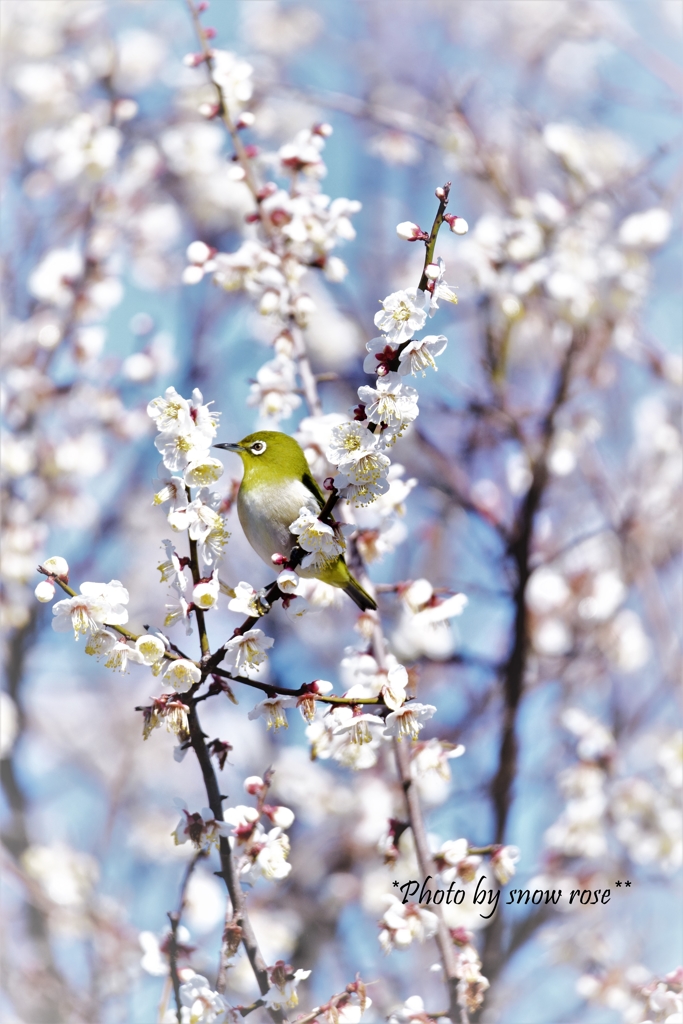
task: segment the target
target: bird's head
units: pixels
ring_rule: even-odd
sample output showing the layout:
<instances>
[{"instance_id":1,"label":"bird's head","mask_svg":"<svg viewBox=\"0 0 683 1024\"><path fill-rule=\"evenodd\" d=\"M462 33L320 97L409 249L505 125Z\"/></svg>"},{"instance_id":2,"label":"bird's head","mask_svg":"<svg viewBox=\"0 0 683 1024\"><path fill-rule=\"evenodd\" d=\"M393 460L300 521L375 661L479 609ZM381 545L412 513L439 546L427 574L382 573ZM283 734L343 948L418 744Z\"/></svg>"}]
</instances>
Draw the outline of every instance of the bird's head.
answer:
<instances>
[{"instance_id":1,"label":"bird's head","mask_svg":"<svg viewBox=\"0 0 683 1024\"><path fill-rule=\"evenodd\" d=\"M258 431L247 436L238 442L215 444L215 448L236 452L241 457L244 468L244 482L249 485L274 482L294 478L301 480L309 468L303 451L298 442L288 435L277 431Z\"/></svg>"}]
</instances>

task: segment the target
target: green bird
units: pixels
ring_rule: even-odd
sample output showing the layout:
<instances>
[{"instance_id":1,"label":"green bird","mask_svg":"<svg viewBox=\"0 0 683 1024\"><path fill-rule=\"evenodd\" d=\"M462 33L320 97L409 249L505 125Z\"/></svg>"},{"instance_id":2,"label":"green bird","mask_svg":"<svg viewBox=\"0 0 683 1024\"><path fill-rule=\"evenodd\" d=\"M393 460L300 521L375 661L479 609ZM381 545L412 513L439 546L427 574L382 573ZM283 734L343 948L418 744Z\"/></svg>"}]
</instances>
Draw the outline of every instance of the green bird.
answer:
<instances>
[{"instance_id":1,"label":"green bird","mask_svg":"<svg viewBox=\"0 0 683 1024\"><path fill-rule=\"evenodd\" d=\"M260 431L250 434L237 443L216 444L215 448L236 452L242 459L244 472L237 500L238 517L248 541L264 562L272 566L272 556L278 554L288 557L296 543L296 538L288 529L299 516L300 510L305 505L312 513L319 514L325 504L325 497L312 475L302 448L292 437L277 431ZM317 579L342 589L362 611L378 608L376 603L351 574L343 557L340 555L322 566L296 569L299 576Z\"/></svg>"}]
</instances>

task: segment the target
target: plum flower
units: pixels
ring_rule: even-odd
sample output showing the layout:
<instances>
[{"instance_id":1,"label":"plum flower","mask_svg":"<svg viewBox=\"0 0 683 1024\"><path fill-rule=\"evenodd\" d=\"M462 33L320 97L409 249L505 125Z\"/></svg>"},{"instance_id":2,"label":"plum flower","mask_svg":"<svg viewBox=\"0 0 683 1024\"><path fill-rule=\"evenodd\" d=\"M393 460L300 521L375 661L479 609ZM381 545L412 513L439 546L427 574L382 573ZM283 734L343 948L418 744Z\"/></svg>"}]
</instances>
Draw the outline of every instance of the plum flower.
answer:
<instances>
[{"instance_id":1,"label":"plum flower","mask_svg":"<svg viewBox=\"0 0 683 1024\"><path fill-rule=\"evenodd\" d=\"M520 850L515 846L501 846L496 849L491 858L491 862L496 878L501 885L505 885L515 874L515 865L520 857Z\"/></svg>"},{"instance_id":2,"label":"plum flower","mask_svg":"<svg viewBox=\"0 0 683 1024\"><path fill-rule=\"evenodd\" d=\"M402 376L409 374L415 376L420 372L424 377L427 366L437 370L435 358L443 353L447 344L447 338L443 335L429 336L419 339L412 339L400 353L398 373Z\"/></svg>"},{"instance_id":3,"label":"plum flower","mask_svg":"<svg viewBox=\"0 0 683 1024\"><path fill-rule=\"evenodd\" d=\"M168 680L177 692L185 692L191 689L192 686L200 681L201 677L201 670L188 659L181 658L171 661L164 672L163 678Z\"/></svg>"},{"instance_id":4,"label":"plum flower","mask_svg":"<svg viewBox=\"0 0 683 1024\"><path fill-rule=\"evenodd\" d=\"M80 594L58 602L53 606L53 629L57 632L68 632L73 628L76 640L80 636L96 630L102 625L122 625L128 621L128 613L125 607L129 600L129 593L118 580L112 580L109 584L85 582L80 586Z\"/></svg>"},{"instance_id":5,"label":"plum flower","mask_svg":"<svg viewBox=\"0 0 683 1024\"><path fill-rule=\"evenodd\" d=\"M365 414L369 422L382 425L381 441L389 444L399 437L410 423L418 416L418 393L415 389L400 382L385 377L378 380L376 389L366 385L358 388L358 397L365 407Z\"/></svg>"},{"instance_id":6,"label":"plum flower","mask_svg":"<svg viewBox=\"0 0 683 1024\"><path fill-rule=\"evenodd\" d=\"M228 1008L228 1005L220 994L211 988L207 979L188 969L182 972L182 976L186 979L180 987L180 999L183 1010L187 1009L189 1016L182 1015L183 1021L187 1020L191 1024L211 1024L219 1018L224 1019L223 1015Z\"/></svg>"},{"instance_id":7,"label":"plum flower","mask_svg":"<svg viewBox=\"0 0 683 1024\"><path fill-rule=\"evenodd\" d=\"M188 811L186 807L181 806L183 814L172 835L176 845L181 845L190 840L197 850L208 849L213 845L218 846L220 837L229 837L230 824L215 819L212 811L208 808L203 808L201 813Z\"/></svg>"},{"instance_id":8,"label":"plum flower","mask_svg":"<svg viewBox=\"0 0 683 1024\"><path fill-rule=\"evenodd\" d=\"M248 583L241 580L235 588L234 597L228 602L228 610L251 617L258 617L264 614L267 609L267 605L262 600L265 596L265 589L257 591Z\"/></svg>"},{"instance_id":9,"label":"plum flower","mask_svg":"<svg viewBox=\"0 0 683 1024\"><path fill-rule=\"evenodd\" d=\"M231 638L225 645L225 651L234 653L235 659L235 670L238 674L242 670L248 674L252 671L258 670L259 666L267 660L266 650L273 646L274 642L273 638L266 636L261 629L251 629L242 634Z\"/></svg>"},{"instance_id":10,"label":"plum flower","mask_svg":"<svg viewBox=\"0 0 683 1024\"><path fill-rule=\"evenodd\" d=\"M435 706L412 703L403 706L389 714L386 719L385 737L401 740L406 737L414 741L423 727L423 722L431 718L437 710Z\"/></svg>"},{"instance_id":11,"label":"plum flower","mask_svg":"<svg viewBox=\"0 0 683 1024\"><path fill-rule=\"evenodd\" d=\"M387 337L389 341L399 344L409 340L415 333L423 327L427 316L426 311L417 304L417 289L410 288L392 293L380 302L383 308L374 316L374 323Z\"/></svg>"},{"instance_id":12,"label":"plum flower","mask_svg":"<svg viewBox=\"0 0 683 1024\"><path fill-rule=\"evenodd\" d=\"M310 567L318 569L323 567L330 562L335 561L344 550L344 544L340 541L338 532L331 526L323 522L304 505L300 510L299 517L289 526L289 531L298 537L298 544L309 553L302 561L302 568L306 569Z\"/></svg>"},{"instance_id":13,"label":"plum flower","mask_svg":"<svg viewBox=\"0 0 683 1024\"><path fill-rule=\"evenodd\" d=\"M182 593L187 589L187 580L184 574L184 569L175 548L170 540L163 540L162 544L166 552L166 560L158 565L157 567L161 574L161 582L168 582L173 588Z\"/></svg>"},{"instance_id":14,"label":"plum flower","mask_svg":"<svg viewBox=\"0 0 683 1024\"><path fill-rule=\"evenodd\" d=\"M249 720L254 720L262 716L266 718L268 729L288 728L288 724L283 709L290 707L295 707L297 704L297 697L272 697L258 703L248 714ZM259 629L251 632L261 632Z\"/></svg>"},{"instance_id":15,"label":"plum flower","mask_svg":"<svg viewBox=\"0 0 683 1024\"><path fill-rule=\"evenodd\" d=\"M389 904L380 922L381 930L379 937L379 941L385 953L389 953L393 948L406 948L415 940L422 942L436 933L438 925L438 919L436 915L416 904L410 903L403 904L397 897L390 895L385 898Z\"/></svg>"},{"instance_id":16,"label":"plum flower","mask_svg":"<svg viewBox=\"0 0 683 1024\"><path fill-rule=\"evenodd\" d=\"M277 961L275 965L269 969L270 987L264 998L264 1003L269 1009L278 1010L285 1008L294 1008L298 1003L297 987L300 981L304 980L310 976L311 971L299 969L295 971L283 961Z\"/></svg>"}]
</instances>

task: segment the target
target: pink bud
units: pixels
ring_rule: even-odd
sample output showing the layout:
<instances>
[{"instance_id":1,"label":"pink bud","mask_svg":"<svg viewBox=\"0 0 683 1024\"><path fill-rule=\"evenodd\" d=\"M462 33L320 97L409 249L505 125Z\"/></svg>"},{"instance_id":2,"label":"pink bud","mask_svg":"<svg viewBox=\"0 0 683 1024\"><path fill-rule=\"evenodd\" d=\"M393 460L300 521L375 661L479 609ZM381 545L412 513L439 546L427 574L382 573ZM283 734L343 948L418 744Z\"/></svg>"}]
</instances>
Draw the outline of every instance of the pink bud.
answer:
<instances>
[{"instance_id":1,"label":"pink bud","mask_svg":"<svg viewBox=\"0 0 683 1024\"><path fill-rule=\"evenodd\" d=\"M407 241L425 240L429 240L429 235L425 232L416 224L409 221L398 223L396 229L397 235L401 238Z\"/></svg>"},{"instance_id":2,"label":"pink bud","mask_svg":"<svg viewBox=\"0 0 683 1024\"><path fill-rule=\"evenodd\" d=\"M245 147L245 155L250 159L255 157L259 154L259 149L256 145L250 144Z\"/></svg>"},{"instance_id":3,"label":"pink bud","mask_svg":"<svg viewBox=\"0 0 683 1024\"><path fill-rule=\"evenodd\" d=\"M247 793L253 796L258 795L264 788L263 780L257 776L250 776L245 779L244 784L244 788Z\"/></svg>"},{"instance_id":4,"label":"pink bud","mask_svg":"<svg viewBox=\"0 0 683 1024\"><path fill-rule=\"evenodd\" d=\"M201 103L198 108L198 112L200 115L208 120L213 119L218 114L220 109L218 104L208 103Z\"/></svg>"},{"instance_id":5,"label":"pink bud","mask_svg":"<svg viewBox=\"0 0 683 1024\"><path fill-rule=\"evenodd\" d=\"M459 235L465 235L468 231L468 223L464 218L450 214L444 215L444 219L449 225L451 231Z\"/></svg>"},{"instance_id":6,"label":"pink bud","mask_svg":"<svg viewBox=\"0 0 683 1024\"><path fill-rule=\"evenodd\" d=\"M277 185L273 182L267 182L259 191L257 194L257 198L260 202L264 200L277 192Z\"/></svg>"},{"instance_id":7,"label":"pink bud","mask_svg":"<svg viewBox=\"0 0 683 1024\"><path fill-rule=\"evenodd\" d=\"M204 31L204 35L206 39L214 39L216 36L216 29L212 27L207 27L202 31Z\"/></svg>"},{"instance_id":8,"label":"pink bud","mask_svg":"<svg viewBox=\"0 0 683 1024\"><path fill-rule=\"evenodd\" d=\"M287 557L279 553L276 553L271 556L271 561L276 565L284 565L287 561Z\"/></svg>"},{"instance_id":9,"label":"pink bud","mask_svg":"<svg viewBox=\"0 0 683 1024\"><path fill-rule=\"evenodd\" d=\"M236 123L236 129L242 129L252 127L255 122L255 116L252 112L246 111L241 114L241 115Z\"/></svg>"},{"instance_id":10,"label":"pink bud","mask_svg":"<svg viewBox=\"0 0 683 1024\"><path fill-rule=\"evenodd\" d=\"M333 132L332 126L328 123L321 123L313 126L312 130L313 134L316 134L322 137L326 138L331 136Z\"/></svg>"},{"instance_id":11,"label":"pink bud","mask_svg":"<svg viewBox=\"0 0 683 1024\"><path fill-rule=\"evenodd\" d=\"M197 13L201 14L208 10L210 6L208 0L201 0L197 4L195 9Z\"/></svg>"},{"instance_id":12,"label":"pink bud","mask_svg":"<svg viewBox=\"0 0 683 1024\"><path fill-rule=\"evenodd\" d=\"M183 59L183 65L190 67L196 67L200 65L205 59L205 55L202 53L191 53L186 55Z\"/></svg>"}]
</instances>

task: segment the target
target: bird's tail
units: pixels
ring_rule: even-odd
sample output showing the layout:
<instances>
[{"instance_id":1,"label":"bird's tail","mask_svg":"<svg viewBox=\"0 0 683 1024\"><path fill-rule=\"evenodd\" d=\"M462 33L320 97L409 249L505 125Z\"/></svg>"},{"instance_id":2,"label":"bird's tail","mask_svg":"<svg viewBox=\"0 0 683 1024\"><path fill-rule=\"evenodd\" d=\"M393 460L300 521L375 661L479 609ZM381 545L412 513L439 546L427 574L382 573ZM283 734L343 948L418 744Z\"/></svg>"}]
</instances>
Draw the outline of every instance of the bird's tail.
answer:
<instances>
[{"instance_id":1,"label":"bird's tail","mask_svg":"<svg viewBox=\"0 0 683 1024\"><path fill-rule=\"evenodd\" d=\"M377 610L377 605L373 598L365 591L353 576L349 574L349 582L343 587L344 591L355 603L362 611L373 610Z\"/></svg>"}]
</instances>

